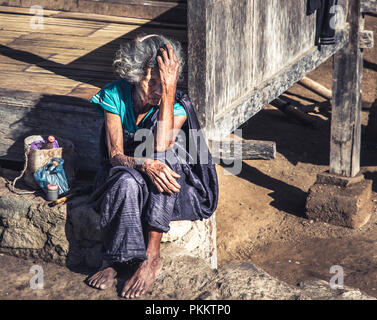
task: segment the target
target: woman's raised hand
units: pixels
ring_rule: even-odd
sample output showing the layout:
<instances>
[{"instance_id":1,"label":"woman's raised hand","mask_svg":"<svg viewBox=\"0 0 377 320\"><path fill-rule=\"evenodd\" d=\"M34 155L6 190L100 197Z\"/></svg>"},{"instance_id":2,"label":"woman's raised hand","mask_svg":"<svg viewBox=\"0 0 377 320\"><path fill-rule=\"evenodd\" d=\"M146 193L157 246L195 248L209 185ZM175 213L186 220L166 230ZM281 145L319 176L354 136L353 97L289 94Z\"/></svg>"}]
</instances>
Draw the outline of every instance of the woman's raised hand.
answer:
<instances>
[{"instance_id":1,"label":"woman's raised hand","mask_svg":"<svg viewBox=\"0 0 377 320\"><path fill-rule=\"evenodd\" d=\"M157 60L159 67L162 88L169 89L173 87L175 90L178 80L179 74L179 70L180 66L176 55L172 48L168 43L166 45L167 50L160 48L162 56L157 56Z\"/></svg>"},{"instance_id":2,"label":"woman's raised hand","mask_svg":"<svg viewBox=\"0 0 377 320\"><path fill-rule=\"evenodd\" d=\"M176 178L180 178L180 175L173 171L169 166L162 162L158 160L146 159L143 164L141 170L142 172L146 173L151 180L160 192L164 192L165 191L171 194L175 193L180 191L181 186L177 183Z\"/></svg>"}]
</instances>

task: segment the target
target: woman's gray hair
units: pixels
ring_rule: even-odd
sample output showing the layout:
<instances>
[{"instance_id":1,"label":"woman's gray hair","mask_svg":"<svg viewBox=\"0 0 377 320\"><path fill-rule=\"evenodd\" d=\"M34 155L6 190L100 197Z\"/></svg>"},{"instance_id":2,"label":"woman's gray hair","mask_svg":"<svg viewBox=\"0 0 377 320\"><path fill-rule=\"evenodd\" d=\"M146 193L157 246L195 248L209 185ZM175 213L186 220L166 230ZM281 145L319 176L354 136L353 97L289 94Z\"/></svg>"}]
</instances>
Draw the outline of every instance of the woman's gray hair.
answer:
<instances>
[{"instance_id":1,"label":"woman's gray hair","mask_svg":"<svg viewBox=\"0 0 377 320\"><path fill-rule=\"evenodd\" d=\"M113 64L116 73L122 78L126 79L131 83L138 83L143 77L148 67L154 68L158 67L158 63L156 59L160 48L166 44L170 44L177 57L180 66L179 73L179 81L182 81L183 68L184 64L184 56L182 50L182 45L178 41L167 38L161 35L154 34L152 35L141 35L136 38L121 45L120 49L116 52Z\"/></svg>"}]
</instances>

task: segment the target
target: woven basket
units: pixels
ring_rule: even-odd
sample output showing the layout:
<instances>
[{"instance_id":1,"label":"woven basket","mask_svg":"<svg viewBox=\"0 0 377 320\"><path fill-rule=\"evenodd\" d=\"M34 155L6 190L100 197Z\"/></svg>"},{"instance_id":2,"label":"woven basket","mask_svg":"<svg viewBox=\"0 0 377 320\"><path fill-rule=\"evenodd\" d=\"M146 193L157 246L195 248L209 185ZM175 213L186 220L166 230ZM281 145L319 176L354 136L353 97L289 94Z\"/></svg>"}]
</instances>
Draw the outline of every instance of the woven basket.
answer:
<instances>
[{"instance_id":1,"label":"woven basket","mask_svg":"<svg viewBox=\"0 0 377 320\"><path fill-rule=\"evenodd\" d=\"M25 172L23 178L24 182L29 186L35 189L40 189L34 179L33 173L37 170L45 165L50 158L55 157L59 157L64 159L64 163L63 165L68 182L70 188L74 181L76 168L75 166L76 158L76 154L75 150L74 145L70 140L55 136L55 137L58 142L60 147L51 149L43 150L36 150L31 148L31 144L36 141L41 140L47 140L47 136L35 135L26 137L24 140L25 162L26 169L24 168Z\"/></svg>"}]
</instances>

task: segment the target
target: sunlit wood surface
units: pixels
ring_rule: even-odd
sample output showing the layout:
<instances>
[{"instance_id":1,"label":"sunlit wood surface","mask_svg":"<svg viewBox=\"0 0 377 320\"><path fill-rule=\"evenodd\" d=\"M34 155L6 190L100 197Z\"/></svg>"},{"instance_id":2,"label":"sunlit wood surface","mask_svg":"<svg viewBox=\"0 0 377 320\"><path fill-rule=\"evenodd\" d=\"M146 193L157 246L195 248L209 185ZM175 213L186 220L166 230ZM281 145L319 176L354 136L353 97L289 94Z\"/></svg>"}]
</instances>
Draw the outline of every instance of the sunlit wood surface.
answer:
<instances>
[{"instance_id":1,"label":"sunlit wood surface","mask_svg":"<svg viewBox=\"0 0 377 320\"><path fill-rule=\"evenodd\" d=\"M53 94L73 96L88 99L107 83L117 79L113 71L112 64L113 57L122 40L134 38L138 33L161 33L181 41L186 49L187 39L186 25L164 23L143 19L119 17L81 13L43 10L43 29L36 28L32 23L35 18L28 8L21 8L0 6L0 88L11 90L17 90L47 94ZM184 82L182 88L187 87Z\"/></svg>"}]
</instances>

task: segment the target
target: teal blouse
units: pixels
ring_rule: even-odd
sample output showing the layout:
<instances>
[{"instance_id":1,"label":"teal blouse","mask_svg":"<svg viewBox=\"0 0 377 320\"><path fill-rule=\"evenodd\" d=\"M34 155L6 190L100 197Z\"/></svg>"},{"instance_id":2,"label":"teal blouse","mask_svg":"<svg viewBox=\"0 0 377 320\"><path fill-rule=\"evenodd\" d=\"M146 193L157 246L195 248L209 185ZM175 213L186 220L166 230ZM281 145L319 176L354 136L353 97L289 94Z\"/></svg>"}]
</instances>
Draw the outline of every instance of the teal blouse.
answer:
<instances>
[{"instance_id":1,"label":"teal blouse","mask_svg":"<svg viewBox=\"0 0 377 320\"><path fill-rule=\"evenodd\" d=\"M120 116L123 129L126 129L128 132L135 133L140 127L136 125L135 114L132 105L131 90L132 86L126 79L121 79L108 84L92 97L90 101L95 104L99 112L103 115L105 110ZM174 103L174 115L187 115L183 106L178 103ZM144 122L146 118L150 115L157 106L154 106L142 120Z\"/></svg>"}]
</instances>

